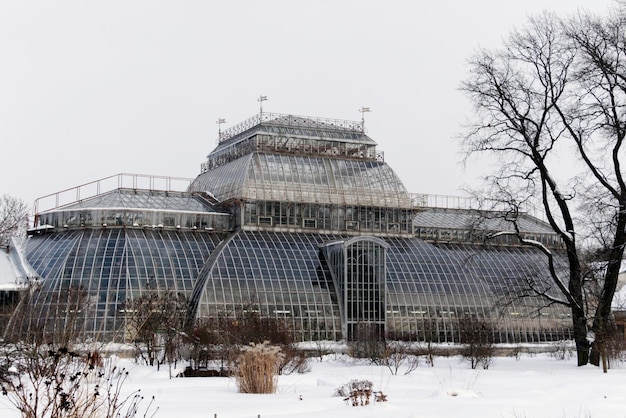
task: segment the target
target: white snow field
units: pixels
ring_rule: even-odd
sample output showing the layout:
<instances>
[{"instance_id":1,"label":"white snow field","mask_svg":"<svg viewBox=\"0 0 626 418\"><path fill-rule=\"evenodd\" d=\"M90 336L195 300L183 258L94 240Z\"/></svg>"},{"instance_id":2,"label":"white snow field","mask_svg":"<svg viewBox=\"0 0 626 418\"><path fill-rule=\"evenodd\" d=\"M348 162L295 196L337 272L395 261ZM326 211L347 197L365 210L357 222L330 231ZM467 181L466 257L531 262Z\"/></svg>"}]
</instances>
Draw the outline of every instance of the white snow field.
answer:
<instances>
[{"instance_id":1,"label":"white snow field","mask_svg":"<svg viewBox=\"0 0 626 418\"><path fill-rule=\"evenodd\" d=\"M409 418L615 418L626 417L626 364L617 364L606 374L594 366L577 367L575 357L559 361L549 354L523 355L518 359L511 357L495 357L489 369L473 369L460 357L437 357L433 368L422 361L417 369L405 376L402 369L394 376L387 367L371 365L365 361L352 359L343 355L327 355L323 359L311 358L309 373L278 376L278 393L265 395L245 394L238 393L235 379L224 377L169 378L168 368L149 367L135 364L132 360L120 359L118 364L131 370L130 377L123 389L129 392L139 387L146 398L154 395L159 409L154 417L263 418L293 417L312 418L352 417ZM335 395L336 389L354 379L372 381L374 390L387 394L387 402L354 407L346 404L343 397ZM0 397L0 417L19 417L17 413L4 397Z\"/></svg>"}]
</instances>

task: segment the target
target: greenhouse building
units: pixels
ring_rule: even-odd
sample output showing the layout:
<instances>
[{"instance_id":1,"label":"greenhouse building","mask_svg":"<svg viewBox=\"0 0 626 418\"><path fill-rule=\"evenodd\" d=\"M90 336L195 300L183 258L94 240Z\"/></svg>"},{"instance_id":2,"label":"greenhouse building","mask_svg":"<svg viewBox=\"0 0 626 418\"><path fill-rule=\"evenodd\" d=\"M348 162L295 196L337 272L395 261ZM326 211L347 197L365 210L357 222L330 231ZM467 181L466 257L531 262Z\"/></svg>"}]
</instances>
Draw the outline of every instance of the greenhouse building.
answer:
<instances>
[{"instance_id":1,"label":"greenhouse building","mask_svg":"<svg viewBox=\"0 0 626 418\"><path fill-rule=\"evenodd\" d=\"M120 174L38 199L35 223L25 239L12 241L22 275L30 286L27 299L37 307L39 326L66 328L71 289L82 289L88 300L80 309L80 330L93 339L125 339L128 302L150 291L179 293L187 296L189 318L236 318L250 308L263 317L279 318L289 324L299 341L359 339L364 334L378 338L448 342L459 341L459 322L471 317L491 321L497 342L538 342L570 337L568 311L543 306L536 298L504 298L521 283L541 280L547 266L541 253L506 236L486 242L483 238L493 232L512 229L499 213L473 209L466 199L410 194L359 122L267 113L261 113L219 134L218 144L208 156L195 179ZM525 213L518 223L524 235L557 250L561 243L546 223Z\"/></svg>"}]
</instances>

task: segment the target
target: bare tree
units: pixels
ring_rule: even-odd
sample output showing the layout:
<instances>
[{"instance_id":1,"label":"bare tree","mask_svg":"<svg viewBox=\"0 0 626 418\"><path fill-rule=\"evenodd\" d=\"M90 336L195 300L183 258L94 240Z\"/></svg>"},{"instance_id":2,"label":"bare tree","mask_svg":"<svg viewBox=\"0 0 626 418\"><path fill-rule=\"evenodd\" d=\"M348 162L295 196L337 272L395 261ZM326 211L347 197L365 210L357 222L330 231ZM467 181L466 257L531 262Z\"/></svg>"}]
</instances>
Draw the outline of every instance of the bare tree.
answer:
<instances>
[{"instance_id":1,"label":"bare tree","mask_svg":"<svg viewBox=\"0 0 626 418\"><path fill-rule=\"evenodd\" d=\"M410 342L398 341L388 342L386 344L381 363L388 368L392 375L397 375L400 369L404 369L404 374L408 375L418 367L419 363L418 349L417 351Z\"/></svg>"},{"instance_id":2,"label":"bare tree","mask_svg":"<svg viewBox=\"0 0 626 418\"><path fill-rule=\"evenodd\" d=\"M423 322L422 332L423 334L423 339L425 346L421 353L426 357L426 363L432 367L434 367L434 362L435 358L439 351L436 346L436 342L438 341L438 330L437 323L436 319L432 318L425 318Z\"/></svg>"},{"instance_id":3,"label":"bare tree","mask_svg":"<svg viewBox=\"0 0 626 418\"><path fill-rule=\"evenodd\" d=\"M461 342L464 346L461 350L461 354L463 358L470 362L470 367L475 370L480 364L484 369L488 369L494 356L494 326L488 321L484 319L471 316L467 316L460 319L458 324L460 333Z\"/></svg>"},{"instance_id":4,"label":"bare tree","mask_svg":"<svg viewBox=\"0 0 626 418\"><path fill-rule=\"evenodd\" d=\"M536 248L545 255L548 275L556 292L537 291L549 304L562 304L570 309L579 365L590 363L599 365L603 330L610 321L611 305L626 241L626 186L621 165L626 127L626 12L623 7L604 17L582 13L575 17L563 19L548 13L531 19L526 27L512 32L500 50L479 50L469 61L471 74L461 86L475 106L477 112L462 141L469 157L478 153L488 153L499 161L499 169L487 178L488 196L507 210L503 212L514 228L505 234L517 235L521 244ZM536 240L524 236L519 227L520 208L536 197L552 229L562 241L563 250L560 255ZM585 288L590 270L587 266L602 263L599 297L592 307L585 298ZM590 263L584 259L590 252L599 255ZM558 268L558 258L566 260L566 269ZM588 338L591 330L597 339Z\"/></svg>"},{"instance_id":5,"label":"bare tree","mask_svg":"<svg viewBox=\"0 0 626 418\"><path fill-rule=\"evenodd\" d=\"M21 200L6 194L5 194L0 197L0 245L6 245L10 238L19 234L26 227L28 219L28 213L26 204Z\"/></svg>"},{"instance_id":6,"label":"bare tree","mask_svg":"<svg viewBox=\"0 0 626 418\"><path fill-rule=\"evenodd\" d=\"M150 290L145 294L127 302L125 306L126 316L126 325L127 337L135 343L140 357L149 365L154 365L156 360L158 366L165 361L171 364L178 358L177 351L181 344L186 319L187 299L183 294L172 292L164 292L160 293L155 290Z\"/></svg>"}]
</instances>

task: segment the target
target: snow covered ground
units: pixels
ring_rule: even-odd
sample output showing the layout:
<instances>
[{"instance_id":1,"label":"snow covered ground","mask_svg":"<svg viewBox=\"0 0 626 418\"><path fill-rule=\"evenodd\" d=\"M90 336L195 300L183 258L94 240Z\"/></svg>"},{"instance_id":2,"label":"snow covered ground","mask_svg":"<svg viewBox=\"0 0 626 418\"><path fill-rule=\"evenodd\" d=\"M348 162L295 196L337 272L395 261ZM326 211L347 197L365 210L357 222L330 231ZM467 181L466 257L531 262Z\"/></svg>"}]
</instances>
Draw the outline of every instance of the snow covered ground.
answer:
<instances>
[{"instance_id":1,"label":"snow covered ground","mask_svg":"<svg viewBox=\"0 0 626 418\"><path fill-rule=\"evenodd\" d=\"M219 377L201 378L169 378L167 367L158 372L153 368L137 365L129 360L119 360L121 366L131 369L131 378L125 385L125 391L141 388L145 396L155 396L159 410L155 417L262 418L295 417L312 418L350 417L421 418L459 417L466 418L614 418L626 417L626 364L620 364L605 374L594 366L576 367L575 358L558 360L547 354L523 355L518 361L513 357L496 357L488 370L473 370L459 357L437 357L433 368L422 361L417 369L405 376L401 370L394 376L387 367L370 365L341 355L328 355L321 361L313 357L310 361L310 373L279 376L279 393L268 395L239 394L234 378ZM372 382L374 390L385 392L388 402L355 407L346 405L342 397L334 396L336 389L354 379L366 379ZM4 397L0 397L0 417L18 417Z\"/></svg>"}]
</instances>

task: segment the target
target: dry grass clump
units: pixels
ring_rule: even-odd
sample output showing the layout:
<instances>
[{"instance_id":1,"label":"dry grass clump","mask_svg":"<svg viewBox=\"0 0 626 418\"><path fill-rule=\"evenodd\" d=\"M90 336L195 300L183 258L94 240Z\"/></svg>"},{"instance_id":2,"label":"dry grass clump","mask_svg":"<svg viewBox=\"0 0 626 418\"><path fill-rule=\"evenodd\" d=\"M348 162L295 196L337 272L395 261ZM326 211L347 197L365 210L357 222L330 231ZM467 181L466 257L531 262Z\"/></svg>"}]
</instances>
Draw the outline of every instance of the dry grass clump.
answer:
<instances>
[{"instance_id":1,"label":"dry grass clump","mask_svg":"<svg viewBox=\"0 0 626 418\"><path fill-rule=\"evenodd\" d=\"M250 343L250 345L243 348L243 353L240 355L236 378L237 384L241 393L247 393L266 394L275 393L277 388L277 376L280 364L284 356L280 347L271 345L266 341L260 344Z\"/></svg>"}]
</instances>

